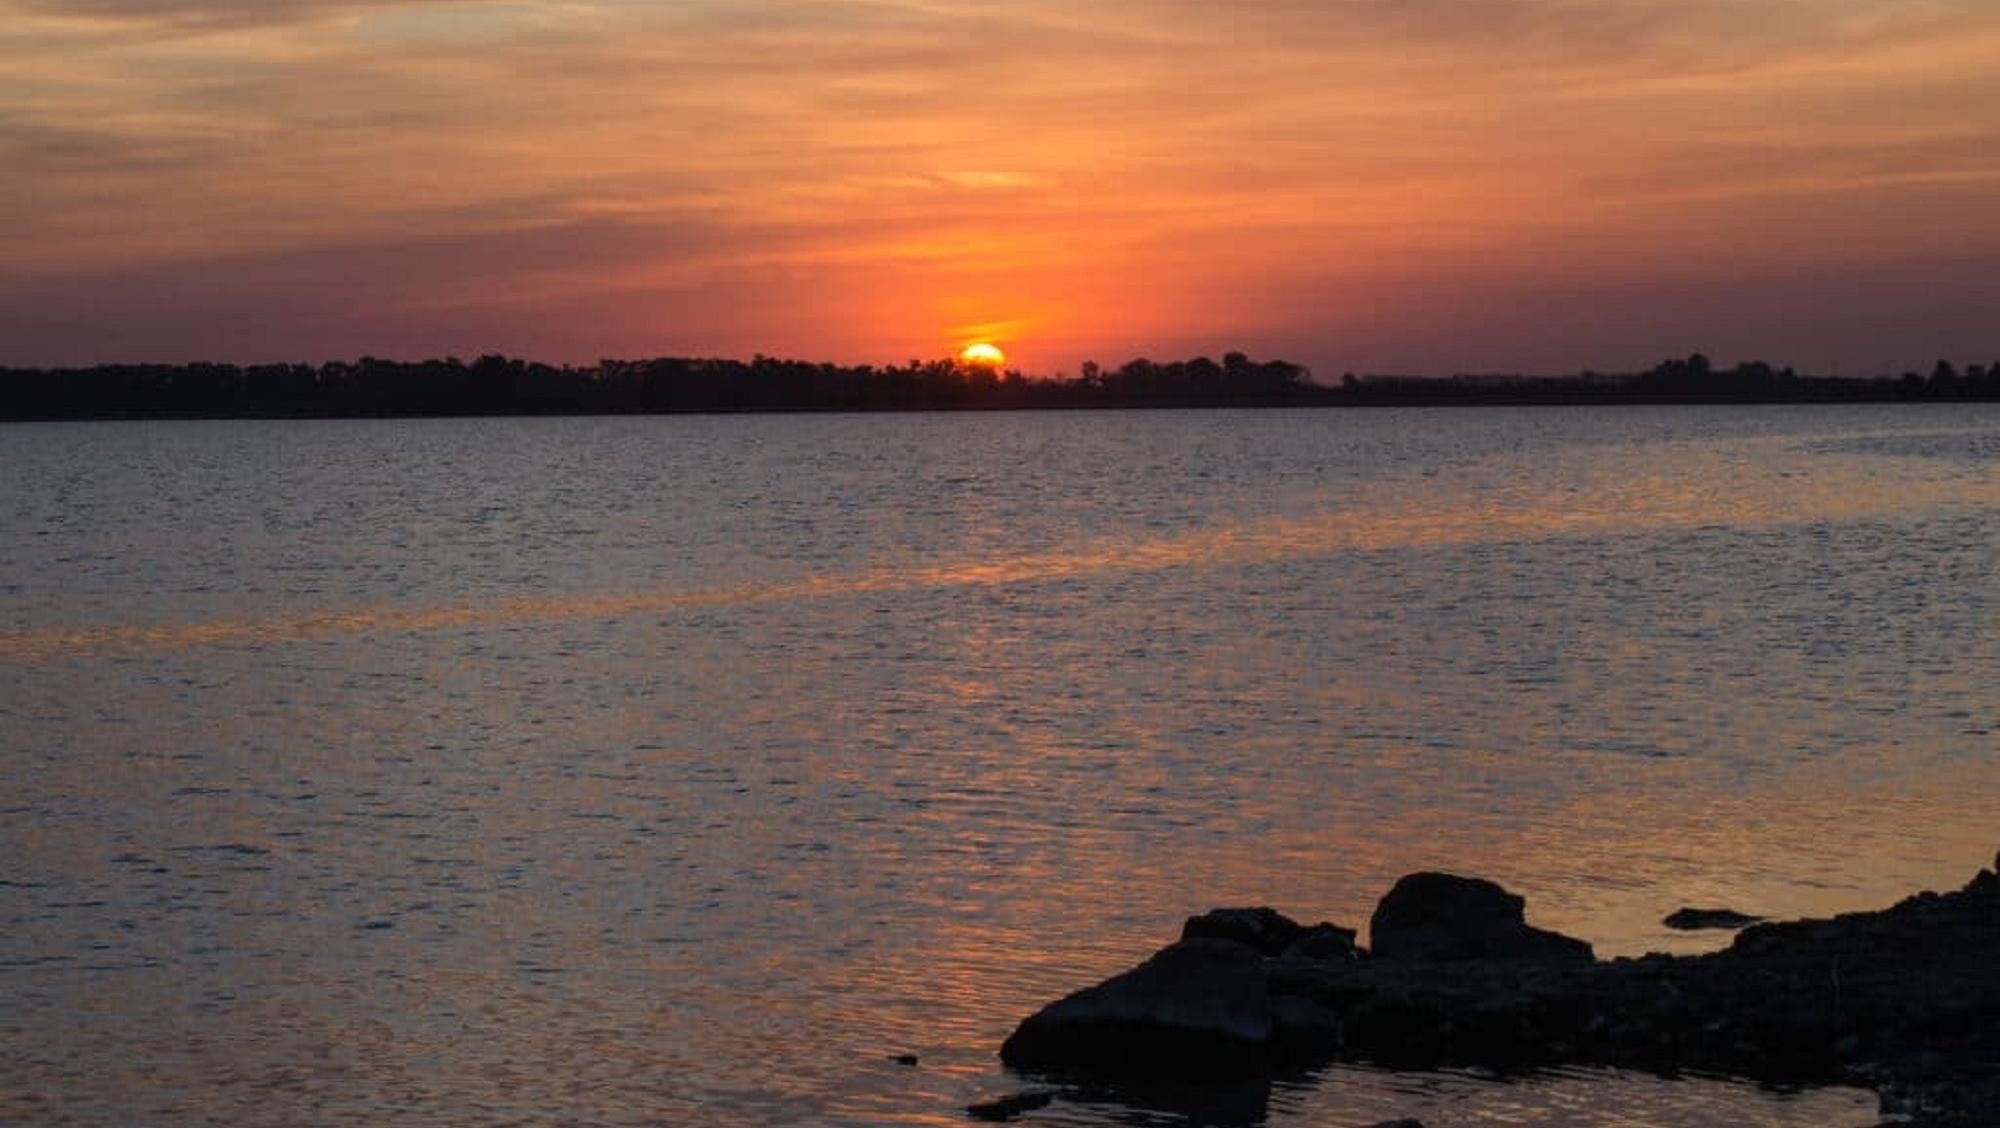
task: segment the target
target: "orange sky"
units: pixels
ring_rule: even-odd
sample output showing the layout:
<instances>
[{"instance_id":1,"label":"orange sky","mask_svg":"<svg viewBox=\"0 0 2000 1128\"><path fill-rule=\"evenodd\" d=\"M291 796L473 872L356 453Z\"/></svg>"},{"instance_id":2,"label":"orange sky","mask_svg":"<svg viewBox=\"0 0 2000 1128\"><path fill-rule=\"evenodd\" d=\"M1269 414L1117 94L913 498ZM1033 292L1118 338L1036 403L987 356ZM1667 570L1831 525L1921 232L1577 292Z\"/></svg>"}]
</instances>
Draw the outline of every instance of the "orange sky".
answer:
<instances>
[{"instance_id":1,"label":"orange sky","mask_svg":"<svg viewBox=\"0 0 2000 1128\"><path fill-rule=\"evenodd\" d=\"M1304 361L1318 372L1626 368L1694 350L1851 373L2000 358L2000 10L1991 0L1031 0L0 0L0 302L0 363L513 354L550 358L760 352L852 362L944 356L984 336L1032 372L1238 349Z\"/></svg>"}]
</instances>

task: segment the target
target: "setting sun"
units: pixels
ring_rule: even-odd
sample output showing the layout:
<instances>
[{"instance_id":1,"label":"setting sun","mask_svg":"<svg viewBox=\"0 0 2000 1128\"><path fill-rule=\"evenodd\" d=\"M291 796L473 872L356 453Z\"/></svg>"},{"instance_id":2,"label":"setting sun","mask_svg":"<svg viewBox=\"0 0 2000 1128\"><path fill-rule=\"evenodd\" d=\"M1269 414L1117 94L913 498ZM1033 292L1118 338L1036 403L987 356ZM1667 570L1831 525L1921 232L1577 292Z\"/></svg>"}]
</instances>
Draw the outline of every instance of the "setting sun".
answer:
<instances>
[{"instance_id":1,"label":"setting sun","mask_svg":"<svg viewBox=\"0 0 2000 1128\"><path fill-rule=\"evenodd\" d=\"M984 367L998 368L1004 365L1006 361L1005 353L995 345L985 342L978 342L966 346L959 355L959 359L966 364Z\"/></svg>"}]
</instances>

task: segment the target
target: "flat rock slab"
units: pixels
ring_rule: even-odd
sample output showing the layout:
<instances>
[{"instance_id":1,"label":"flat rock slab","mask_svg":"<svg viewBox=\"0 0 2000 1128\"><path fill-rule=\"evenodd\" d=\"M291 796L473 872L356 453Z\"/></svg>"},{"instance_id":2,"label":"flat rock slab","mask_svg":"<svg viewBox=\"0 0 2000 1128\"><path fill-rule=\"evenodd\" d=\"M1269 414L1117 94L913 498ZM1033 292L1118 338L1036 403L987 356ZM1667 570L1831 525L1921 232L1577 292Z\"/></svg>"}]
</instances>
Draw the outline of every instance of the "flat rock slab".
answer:
<instances>
[{"instance_id":1,"label":"flat rock slab","mask_svg":"<svg viewBox=\"0 0 2000 1128\"><path fill-rule=\"evenodd\" d=\"M989 1122L1005 1122L1013 1120L1027 1112L1045 1107L1055 1101L1056 1093L1052 1090L1031 1090L969 1105L965 1110L972 1119Z\"/></svg>"},{"instance_id":2,"label":"flat rock slab","mask_svg":"<svg viewBox=\"0 0 2000 1128\"><path fill-rule=\"evenodd\" d=\"M1665 917L1662 922L1667 927L1683 931L1706 930L1737 930L1765 921L1764 917L1746 914L1725 908L1702 908L1684 907Z\"/></svg>"}]
</instances>

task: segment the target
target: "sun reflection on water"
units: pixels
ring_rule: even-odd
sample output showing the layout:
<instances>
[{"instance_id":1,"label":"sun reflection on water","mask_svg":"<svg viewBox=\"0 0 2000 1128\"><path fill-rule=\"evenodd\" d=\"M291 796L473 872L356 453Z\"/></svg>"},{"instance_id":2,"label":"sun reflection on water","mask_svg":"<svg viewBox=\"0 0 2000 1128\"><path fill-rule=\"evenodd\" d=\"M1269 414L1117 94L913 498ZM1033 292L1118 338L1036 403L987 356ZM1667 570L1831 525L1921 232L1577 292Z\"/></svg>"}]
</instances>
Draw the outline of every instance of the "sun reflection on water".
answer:
<instances>
[{"instance_id":1,"label":"sun reflection on water","mask_svg":"<svg viewBox=\"0 0 2000 1128\"><path fill-rule=\"evenodd\" d=\"M982 587L1192 567L1240 567L1322 555L1568 538L1653 535L1676 530L1838 524L1928 510L1980 510L2000 507L2000 477L1993 473L1942 475L1922 459L1831 458L1786 438L1726 442L1682 442L1602 451L1584 468L1587 485L1545 489L1532 457L1496 458L1454 470L1455 483L1440 483L1431 475L1388 477L1355 492L1306 497L1298 515L1222 521L1190 531L1148 536L1089 537L1060 550L958 560L918 560L870 571L809 574L794 580L639 592L503 597L475 604L364 607L180 623L128 623L0 630L0 660L35 661L66 653L248 644L372 633L478 629L844 597L918 588Z\"/></svg>"}]
</instances>

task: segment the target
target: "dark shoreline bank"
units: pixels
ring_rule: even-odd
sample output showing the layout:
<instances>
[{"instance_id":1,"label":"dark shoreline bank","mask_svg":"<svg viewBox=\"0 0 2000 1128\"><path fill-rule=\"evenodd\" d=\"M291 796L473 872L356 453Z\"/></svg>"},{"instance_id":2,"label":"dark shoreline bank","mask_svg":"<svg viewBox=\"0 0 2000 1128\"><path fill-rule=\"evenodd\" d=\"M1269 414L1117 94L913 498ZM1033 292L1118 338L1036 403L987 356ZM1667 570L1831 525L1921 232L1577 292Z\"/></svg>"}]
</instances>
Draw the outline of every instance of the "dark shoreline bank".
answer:
<instances>
[{"instance_id":1,"label":"dark shoreline bank","mask_svg":"<svg viewBox=\"0 0 2000 1128\"><path fill-rule=\"evenodd\" d=\"M2000 1106L2000 876L1984 870L1959 891L1918 894L1884 910L1748 927L1724 951L1698 956L1595 960L1586 943L1527 926L1519 899L1486 882L1433 874L1406 877L1384 900L1373 921L1373 952L1353 946L1354 931L1327 924L1306 928L1268 909L1222 909L1188 920L1181 939L1127 972L1046 1006L1022 1022L1001 1048L1002 1062L1019 1073L1082 1086L1206 1078L1223 1087L1338 1062L1360 1062L1403 1070L1473 1067L1508 1073L1569 1066L1603 1066L1670 1076L1695 1072L1781 1085L1845 1084L1875 1090L1885 1112L1928 1126L1991 1124Z\"/></svg>"},{"instance_id":2,"label":"dark shoreline bank","mask_svg":"<svg viewBox=\"0 0 2000 1128\"><path fill-rule=\"evenodd\" d=\"M558 367L499 356L407 362L364 359L315 365L137 364L54 370L0 368L0 421L456 417L695 414L1334 407L1623 406L2000 401L2000 362L1961 370L1943 361L1927 376L1856 378L1808 376L1754 361L1719 370L1699 355L1636 373L1545 377L1510 375L1433 378L1346 375L1335 385L1316 383L1300 365L1230 353L1219 362L1206 357L1160 363L1137 359L1110 371L1087 364L1081 376L1042 379L953 361L913 361L901 366L847 366L772 359L665 358Z\"/></svg>"}]
</instances>

